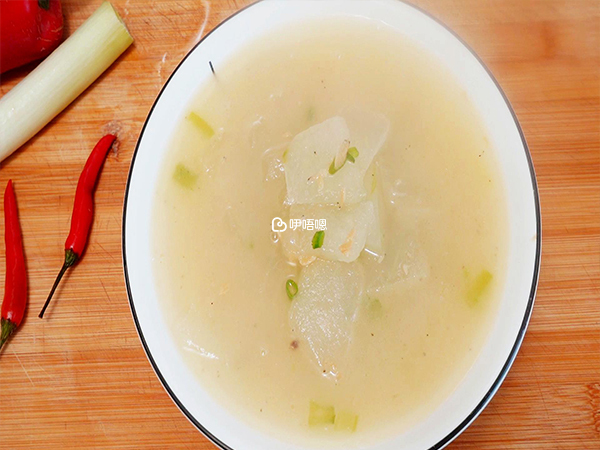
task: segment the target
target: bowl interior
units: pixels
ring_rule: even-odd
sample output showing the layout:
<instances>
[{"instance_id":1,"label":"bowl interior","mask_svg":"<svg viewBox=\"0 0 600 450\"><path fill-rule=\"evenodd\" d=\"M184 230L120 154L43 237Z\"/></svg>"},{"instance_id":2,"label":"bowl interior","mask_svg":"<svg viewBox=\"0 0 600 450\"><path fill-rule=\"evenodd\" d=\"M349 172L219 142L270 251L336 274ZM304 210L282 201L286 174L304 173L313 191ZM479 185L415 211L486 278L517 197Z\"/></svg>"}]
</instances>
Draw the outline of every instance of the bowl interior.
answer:
<instances>
[{"instance_id":1,"label":"bowl interior","mask_svg":"<svg viewBox=\"0 0 600 450\"><path fill-rule=\"evenodd\" d=\"M515 356L528 323L536 287L540 253L540 223L536 184L530 157L516 118L498 85L477 58L452 32L423 12L398 0L322 0L318 2L307 0L263 0L233 16L208 35L181 63L160 93L144 125L132 163L125 200L123 228L123 250L126 280L133 314L145 350L159 378L176 403L194 424L223 448L273 450L290 450L301 448L280 442L249 427L214 401L202 387L183 361L163 318L156 290L152 281L151 224L154 192L163 159L173 132L185 112L190 96L211 73L208 61L218 64L225 61L248 41L285 25L313 18L347 15L361 16L390 25L436 57L452 72L479 112L495 149L506 189L510 242L505 287L494 325L480 355L460 385L436 411L416 426L400 436L369 448L375 450L440 448L459 434L482 410L498 388Z\"/></svg>"}]
</instances>

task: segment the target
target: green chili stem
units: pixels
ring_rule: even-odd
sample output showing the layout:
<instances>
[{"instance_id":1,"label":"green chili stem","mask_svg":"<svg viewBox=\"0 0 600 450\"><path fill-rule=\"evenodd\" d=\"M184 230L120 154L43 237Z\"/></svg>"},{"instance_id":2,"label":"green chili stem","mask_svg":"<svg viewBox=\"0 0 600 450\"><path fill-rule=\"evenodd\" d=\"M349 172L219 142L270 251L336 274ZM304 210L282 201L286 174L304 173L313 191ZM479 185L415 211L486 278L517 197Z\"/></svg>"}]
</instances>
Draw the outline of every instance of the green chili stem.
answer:
<instances>
[{"instance_id":1,"label":"green chili stem","mask_svg":"<svg viewBox=\"0 0 600 450\"><path fill-rule=\"evenodd\" d=\"M69 268L75 264L78 258L77 254L76 254L71 250L65 250L65 260L63 265L54 283L47 299L41 311L38 316L39 318L43 318L45 312L61 280L68 268Z\"/></svg>"}]
</instances>

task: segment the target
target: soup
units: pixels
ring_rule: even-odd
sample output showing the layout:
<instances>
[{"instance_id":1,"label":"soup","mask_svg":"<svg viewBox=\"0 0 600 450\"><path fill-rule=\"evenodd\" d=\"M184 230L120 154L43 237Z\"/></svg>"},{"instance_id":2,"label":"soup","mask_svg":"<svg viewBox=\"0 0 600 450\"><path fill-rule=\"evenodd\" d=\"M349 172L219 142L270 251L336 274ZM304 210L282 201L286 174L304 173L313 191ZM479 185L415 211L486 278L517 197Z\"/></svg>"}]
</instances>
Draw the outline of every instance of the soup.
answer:
<instances>
[{"instance_id":1,"label":"soup","mask_svg":"<svg viewBox=\"0 0 600 450\"><path fill-rule=\"evenodd\" d=\"M346 448L373 443L399 433L432 412L456 388L478 355L492 324L502 288L506 259L506 208L502 184L486 132L465 92L435 58L385 25L359 18L340 18L294 26L251 43L226 63L215 67L215 75L192 96L164 162L155 198L153 240L155 277L167 323L191 371L214 397L242 420L282 440L317 448Z\"/></svg>"}]
</instances>

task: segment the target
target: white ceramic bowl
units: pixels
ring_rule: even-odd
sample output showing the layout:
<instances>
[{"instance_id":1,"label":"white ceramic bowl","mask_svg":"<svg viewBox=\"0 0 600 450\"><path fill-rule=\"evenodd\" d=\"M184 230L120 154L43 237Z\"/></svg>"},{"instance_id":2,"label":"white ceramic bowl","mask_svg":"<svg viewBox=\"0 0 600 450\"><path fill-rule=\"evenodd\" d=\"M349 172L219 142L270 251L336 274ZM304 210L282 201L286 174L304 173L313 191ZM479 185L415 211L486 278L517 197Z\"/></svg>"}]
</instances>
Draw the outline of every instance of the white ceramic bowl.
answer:
<instances>
[{"instance_id":1,"label":"white ceramic bowl","mask_svg":"<svg viewBox=\"0 0 600 450\"><path fill-rule=\"evenodd\" d=\"M263 0L230 17L202 40L184 59L167 82L152 108L141 133L131 166L125 199L123 223L123 254L126 282L133 316L147 356L168 393L191 422L221 448L240 450L300 450L297 446L280 442L248 426L215 402L187 367L174 343L163 319L152 276L151 231L153 195L161 165L174 129L184 113L190 96L211 73L208 62L222 63L247 42L274 29L311 18L356 15L383 22L395 28L433 54L452 71L479 111L495 148L506 186L509 212L510 242L506 283L496 320L481 354L460 385L440 407L416 426L391 440L372 446L369 450L439 449L445 446L469 425L488 403L504 379L518 351L530 317L536 289L541 250L541 227L538 196L534 171L526 143L514 113L497 83L474 53L451 31L419 9L397 0L284 0Z\"/></svg>"}]
</instances>

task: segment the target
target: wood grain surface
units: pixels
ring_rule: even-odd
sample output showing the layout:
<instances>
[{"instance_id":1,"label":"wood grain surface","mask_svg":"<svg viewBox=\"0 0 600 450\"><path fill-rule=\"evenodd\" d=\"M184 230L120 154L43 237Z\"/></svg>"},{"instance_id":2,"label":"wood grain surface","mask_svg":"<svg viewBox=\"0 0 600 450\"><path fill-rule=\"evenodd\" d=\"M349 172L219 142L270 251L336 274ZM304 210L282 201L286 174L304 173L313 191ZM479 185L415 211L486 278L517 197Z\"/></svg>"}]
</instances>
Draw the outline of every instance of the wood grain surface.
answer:
<instances>
[{"instance_id":1,"label":"wood grain surface","mask_svg":"<svg viewBox=\"0 0 600 450\"><path fill-rule=\"evenodd\" d=\"M144 119L166 78L198 38L248 2L231 0L114 0L135 39L135 44L87 91L32 140L0 166L0 187L13 178L19 203L31 290L26 320L0 356L0 448L7 449L100 448L214 448L183 416L163 389L144 354L132 320L124 284L121 254L121 220L124 191L131 157ZM543 221L543 260L537 300L524 344L504 384L485 411L449 448L459 449L600 449L600 0L495 0L423 0L415 3L453 28L481 57L495 75L515 108L532 152L540 189ZM36 317L62 261L64 240L68 232L72 203L78 176L89 151L111 121L121 126L121 144L118 154L107 161L97 189L97 208L89 247L82 263L68 275L44 321ZM95 10L101 0L62 0L69 34ZM33 65L2 76L0 91L4 95ZM2 250L0 267L5 270Z\"/></svg>"}]
</instances>

